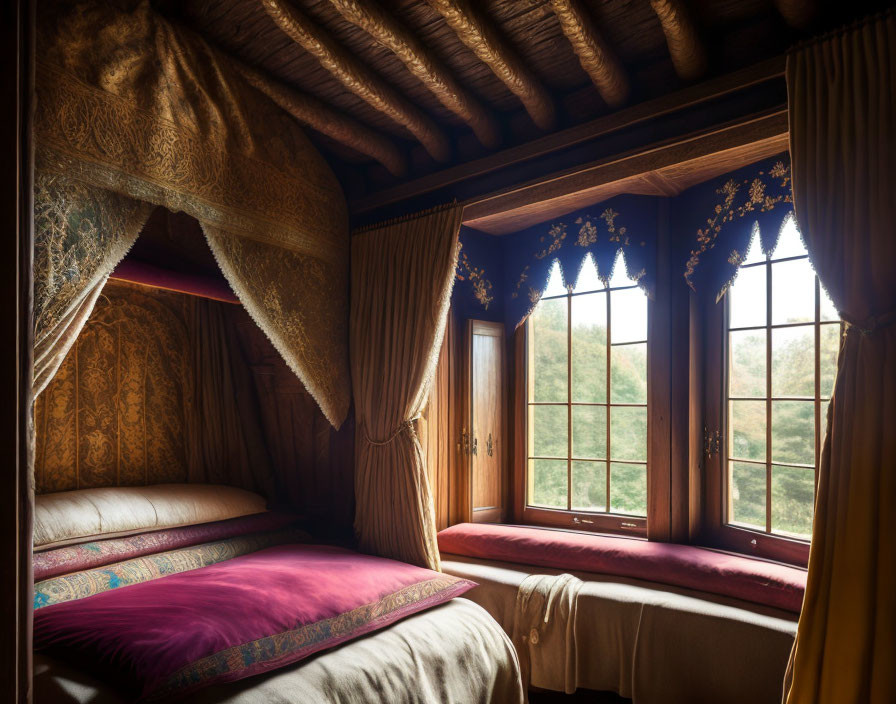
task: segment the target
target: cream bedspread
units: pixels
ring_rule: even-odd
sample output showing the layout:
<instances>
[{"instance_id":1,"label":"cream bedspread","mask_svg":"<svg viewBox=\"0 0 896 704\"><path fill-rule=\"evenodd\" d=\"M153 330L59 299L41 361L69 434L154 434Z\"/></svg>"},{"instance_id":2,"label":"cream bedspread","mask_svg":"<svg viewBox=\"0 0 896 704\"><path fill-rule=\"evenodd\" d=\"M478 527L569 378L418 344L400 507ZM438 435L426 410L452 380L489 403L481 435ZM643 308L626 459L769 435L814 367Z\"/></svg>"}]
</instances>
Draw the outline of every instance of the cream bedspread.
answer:
<instances>
[{"instance_id":1,"label":"cream bedspread","mask_svg":"<svg viewBox=\"0 0 896 704\"><path fill-rule=\"evenodd\" d=\"M507 635L483 608L465 599L457 598L445 604L412 616L387 628L292 666L268 674L202 690L190 698L190 704L293 704L338 702L342 704L382 703L457 704L479 703L512 704L524 701L516 652ZM108 687L65 665L36 653L34 678L35 704L121 704L124 700Z\"/></svg>"}]
</instances>

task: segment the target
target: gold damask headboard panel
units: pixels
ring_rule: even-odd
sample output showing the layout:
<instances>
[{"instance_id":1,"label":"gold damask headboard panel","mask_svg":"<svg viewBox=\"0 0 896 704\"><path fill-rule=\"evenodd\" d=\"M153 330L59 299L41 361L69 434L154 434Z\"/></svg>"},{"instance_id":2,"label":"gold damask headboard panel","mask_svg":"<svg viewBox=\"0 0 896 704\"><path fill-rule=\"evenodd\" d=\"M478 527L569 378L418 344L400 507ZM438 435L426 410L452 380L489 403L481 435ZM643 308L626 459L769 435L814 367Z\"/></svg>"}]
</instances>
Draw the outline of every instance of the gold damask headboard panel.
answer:
<instances>
[{"instance_id":1,"label":"gold damask headboard panel","mask_svg":"<svg viewBox=\"0 0 896 704\"><path fill-rule=\"evenodd\" d=\"M36 445L35 480L37 493L122 485L135 485L186 481L188 476L190 439L193 435L194 351L190 333L195 300L189 296L110 280L82 332L53 380L35 404Z\"/></svg>"}]
</instances>

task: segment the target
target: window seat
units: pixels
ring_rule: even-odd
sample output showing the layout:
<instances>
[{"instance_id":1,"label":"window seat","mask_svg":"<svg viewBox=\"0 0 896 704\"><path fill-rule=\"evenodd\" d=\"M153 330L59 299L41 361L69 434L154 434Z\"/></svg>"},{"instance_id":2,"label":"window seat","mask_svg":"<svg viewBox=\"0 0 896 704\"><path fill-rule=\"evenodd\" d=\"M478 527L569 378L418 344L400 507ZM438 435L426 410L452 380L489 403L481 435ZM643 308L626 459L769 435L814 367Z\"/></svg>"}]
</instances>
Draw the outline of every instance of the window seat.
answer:
<instances>
[{"instance_id":1,"label":"window seat","mask_svg":"<svg viewBox=\"0 0 896 704\"><path fill-rule=\"evenodd\" d=\"M565 531L519 526L463 523L445 529L437 535L441 553L534 566L644 580L751 602L799 614L806 582L806 571L798 568L693 546L652 542L624 537L584 534Z\"/></svg>"}]
</instances>

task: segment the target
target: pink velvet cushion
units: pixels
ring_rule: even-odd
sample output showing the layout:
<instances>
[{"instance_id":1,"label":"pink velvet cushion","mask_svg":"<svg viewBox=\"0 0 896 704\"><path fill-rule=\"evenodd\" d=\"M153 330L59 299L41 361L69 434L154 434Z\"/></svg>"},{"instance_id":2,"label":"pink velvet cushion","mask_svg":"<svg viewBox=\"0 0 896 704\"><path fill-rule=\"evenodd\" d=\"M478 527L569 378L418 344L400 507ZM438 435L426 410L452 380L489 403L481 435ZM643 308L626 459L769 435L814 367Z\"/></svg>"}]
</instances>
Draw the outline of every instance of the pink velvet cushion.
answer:
<instances>
[{"instance_id":1,"label":"pink velvet cushion","mask_svg":"<svg viewBox=\"0 0 896 704\"><path fill-rule=\"evenodd\" d=\"M129 693L147 701L174 701L194 690L216 682L232 681L291 664L312 654L385 627L406 616L443 603L475 586L472 582L411 565L328 546L295 544L272 547L205 567L99 593L85 598L44 607L34 613L34 648L94 671L106 680L116 681Z\"/></svg>"},{"instance_id":2,"label":"pink velvet cushion","mask_svg":"<svg viewBox=\"0 0 896 704\"><path fill-rule=\"evenodd\" d=\"M440 552L559 569L598 573L652 581L741 599L798 613L801 608L807 573L802 569L692 546L644 541L630 538L586 534L518 526L463 523L448 528L438 533Z\"/></svg>"}]
</instances>

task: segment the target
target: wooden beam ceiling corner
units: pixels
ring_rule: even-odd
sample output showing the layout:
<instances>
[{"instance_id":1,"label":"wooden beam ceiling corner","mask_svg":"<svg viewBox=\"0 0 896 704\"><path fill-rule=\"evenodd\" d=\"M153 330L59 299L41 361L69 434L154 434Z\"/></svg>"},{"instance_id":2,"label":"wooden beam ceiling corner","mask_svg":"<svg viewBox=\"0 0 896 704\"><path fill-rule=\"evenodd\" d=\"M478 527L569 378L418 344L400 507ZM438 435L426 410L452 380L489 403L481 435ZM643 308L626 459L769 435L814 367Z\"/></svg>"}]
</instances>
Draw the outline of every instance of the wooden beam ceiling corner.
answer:
<instances>
[{"instance_id":1,"label":"wooden beam ceiling corner","mask_svg":"<svg viewBox=\"0 0 896 704\"><path fill-rule=\"evenodd\" d=\"M407 170L407 165L404 157L396 145L387 138L353 119L335 110L313 97L295 90L240 62L233 60L235 67L248 83L267 96L297 120L317 131L359 152L375 159L385 166L395 176L403 176Z\"/></svg>"},{"instance_id":2,"label":"wooden beam ceiling corner","mask_svg":"<svg viewBox=\"0 0 896 704\"><path fill-rule=\"evenodd\" d=\"M447 137L435 122L389 85L332 38L328 33L300 11L284 0L260 0L268 14L287 35L311 54L349 90L372 106L409 130L420 142L435 160L448 161L451 151Z\"/></svg>"},{"instance_id":3,"label":"wooden beam ceiling corner","mask_svg":"<svg viewBox=\"0 0 896 704\"><path fill-rule=\"evenodd\" d=\"M649 0L661 24L675 69L679 77L685 80L693 80L703 75L707 67L706 52L696 27L681 0Z\"/></svg>"},{"instance_id":4,"label":"wooden beam ceiling corner","mask_svg":"<svg viewBox=\"0 0 896 704\"><path fill-rule=\"evenodd\" d=\"M543 130L551 130L556 122L556 111L554 103L547 90L527 67L513 49L502 39L489 19L467 0L428 0L429 4L442 16L464 44L482 61L487 64L494 74L517 96L536 125Z\"/></svg>"},{"instance_id":5,"label":"wooden beam ceiling corner","mask_svg":"<svg viewBox=\"0 0 896 704\"><path fill-rule=\"evenodd\" d=\"M614 107L622 105L629 96L630 86L621 62L601 36L587 12L577 0L551 0L551 6L558 19L563 32L570 42L583 67L607 104Z\"/></svg>"},{"instance_id":6,"label":"wooden beam ceiling corner","mask_svg":"<svg viewBox=\"0 0 896 704\"><path fill-rule=\"evenodd\" d=\"M800 29L806 28L814 18L817 11L817 5L816 0L774 0L779 13L790 26Z\"/></svg>"},{"instance_id":7,"label":"wooden beam ceiling corner","mask_svg":"<svg viewBox=\"0 0 896 704\"><path fill-rule=\"evenodd\" d=\"M463 215L464 224L495 234L503 234L551 217L547 208L556 207L557 213L568 212L584 206L584 202L617 194L606 189L607 184L623 181L628 185L642 179L645 173L658 171L667 179L666 169L671 169L673 173L680 165L717 153L727 152L751 145L763 145L758 159L787 148L788 125L786 108L781 108L650 145L534 181L518 185L465 203ZM721 173L737 167L729 163ZM652 180L651 184L655 189L658 183Z\"/></svg>"},{"instance_id":8,"label":"wooden beam ceiling corner","mask_svg":"<svg viewBox=\"0 0 896 704\"><path fill-rule=\"evenodd\" d=\"M500 141L500 132L496 121L486 108L469 92L418 38L374 1L362 2L355 0L329 0L344 19L365 31L399 58L411 73L433 93L443 106L455 114L472 128L478 140L488 148L496 148Z\"/></svg>"}]
</instances>

